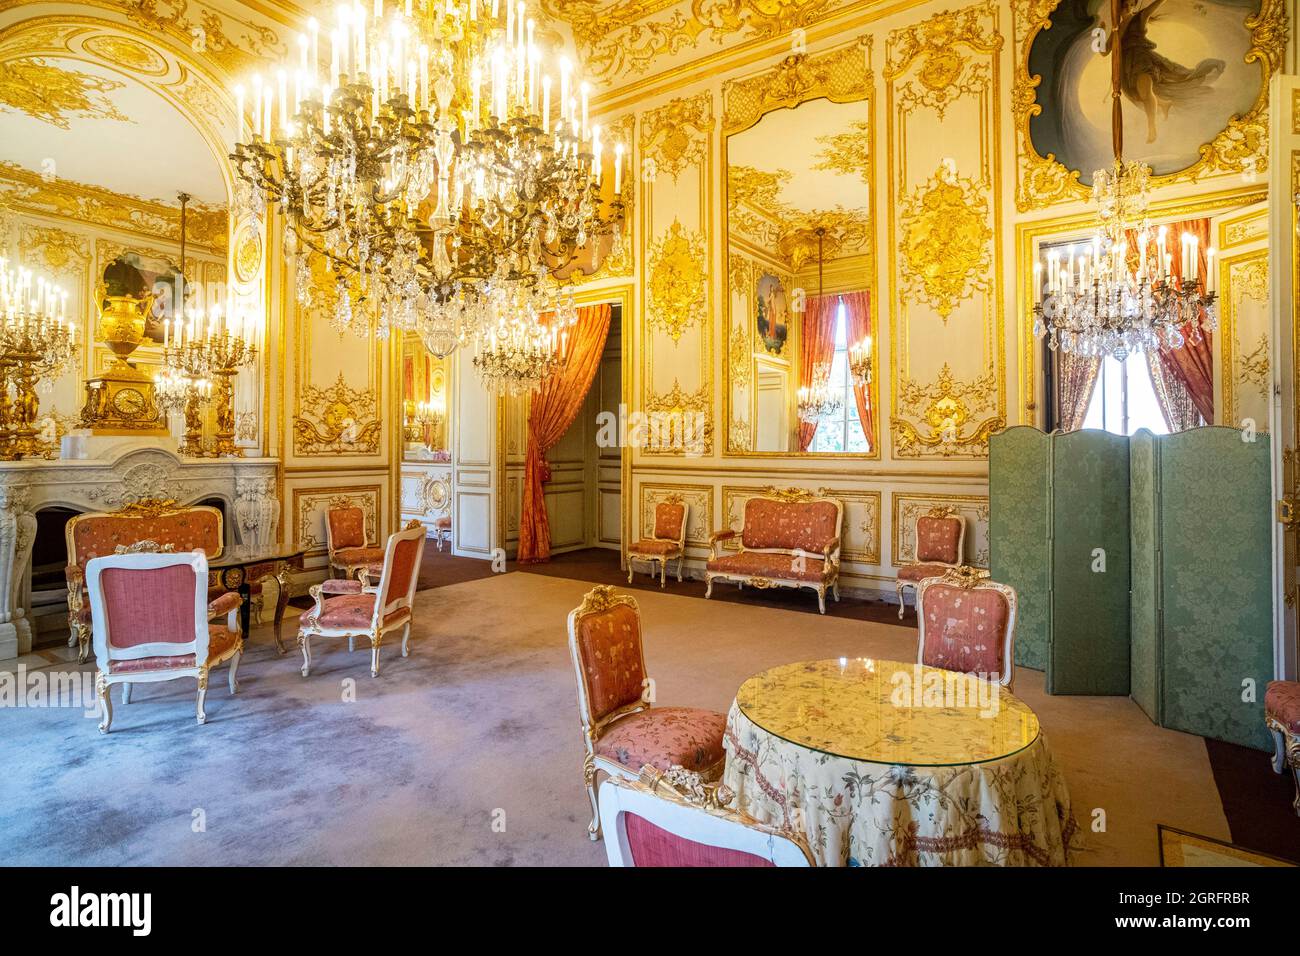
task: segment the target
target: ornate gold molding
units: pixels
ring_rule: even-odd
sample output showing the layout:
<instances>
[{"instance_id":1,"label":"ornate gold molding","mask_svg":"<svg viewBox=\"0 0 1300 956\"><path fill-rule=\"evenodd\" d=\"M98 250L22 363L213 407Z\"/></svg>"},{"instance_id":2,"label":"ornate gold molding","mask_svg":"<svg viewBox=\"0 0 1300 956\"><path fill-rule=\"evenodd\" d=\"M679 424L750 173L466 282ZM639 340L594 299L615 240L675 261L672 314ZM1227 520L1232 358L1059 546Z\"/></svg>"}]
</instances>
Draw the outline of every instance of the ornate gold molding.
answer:
<instances>
[{"instance_id":1,"label":"ornate gold molding","mask_svg":"<svg viewBox=\"0 0 1300 956\"><path fill-rule=\"evenodd\" d=\"M654 242L648 253L647 306L646 324L649 329L659 329L667 332L673 342L678 342L684 331L708 321L706 287L708 278L706 272L708 246L704 236L697 232L684 230L680 221L675 218L668 232Z\"/></svg>"},{"instance_id":2,"label":"ornate gold molding","mask_svg":"<svg viewBox=\"0 0 1300 956\"><path fill-rule=\"evenodd\" d=\"M895 436L895 452L900 457L915 457L923 449L933 449L944 457L961 454L987 455L989 436L1007 426L1004 417L997 413L977 420L977 415L996 411L997 383L992 372L966 384L955 380L946 362L934 383L927 385L905 378L899 384L899 412L920 421L916 424L903 417L892 417L891 423Z\"/></svg>"},{"instance_id":3,"label":"ornate gold molding","mask_svg":"<svg viewBox=\"0 0 1300 956\"><path fill-rule=\"evenodd\" d=\"M817 55L796 53L786 57L775 67L749 77L726 81L723 86L724 113L723 132L728 135L741 131L757 123L766 113L779 108L792 108L808 100L823 98L840 103L867 100L874 82L870 62L873 38L866 34L846 46Z\"/></svg>"},{"instance_id":4,"label":"ornate gold molding","mask_svg":"<svg viewBox=\"0 0 1300 956\"><path fill-rule=\"evenodd\" d=\"M989 209L985 191L977 181L956 174L941 166L931 178L916 188L905 201L900 216L900 277L904 291L933 307L945 323L958 303L977 293L989 291L992 230L989 225Z\"/></svg>"},{"instance_id":5,"label":"ornate gold molding","mask_svg":"<svg viewBox=\"0 0 1300 956\"><path fill-rule=\"evenodd\" d=\"M338 377L332 385L323 389L309 384L303 386L300 391L301 413L293 418L294 453L300 455L375 455L379 450L382 422L368 411L378 405L373 388L354 389L346 383L343 373L339 372Z\"/></svg>"},{"instance_id":6,"label":"ornate gold molding","mask_svg":"<svg viewBox=\"0 0 1300 956\"><path fill-rule=\"evenodd\" d=\"M642 159L641 177L651 182L660 174L666 174L676 181L681 172L689 166L701 165L706 158L706 150L714 124L712 91L706 91L690 97L674 99L664 106L644 113L641 118L640 144Z\"/></svg>"},{"instance_id":7,"label":"ornate gold molding","mask_svg":"<svg viewBox=\"0 0 1300 956\"><path fill-rule=\"evenodd\" d=\"M8 61L0 73L0 108L16 111L64 130L70 129L72 118L110 119L130 123L130 119L116 108L109 94L124 87L126 83L52 65L39 56Z\"/></svg>"}]
</instances>

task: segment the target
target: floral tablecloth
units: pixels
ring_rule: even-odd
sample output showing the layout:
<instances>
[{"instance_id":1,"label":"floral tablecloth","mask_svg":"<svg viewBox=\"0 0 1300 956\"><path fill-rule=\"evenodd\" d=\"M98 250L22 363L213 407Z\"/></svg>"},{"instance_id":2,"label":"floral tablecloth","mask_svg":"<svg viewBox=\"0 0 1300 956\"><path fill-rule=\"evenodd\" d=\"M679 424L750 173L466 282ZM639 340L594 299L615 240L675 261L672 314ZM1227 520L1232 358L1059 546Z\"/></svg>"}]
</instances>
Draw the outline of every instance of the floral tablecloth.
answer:
<instances>
[{"instance_id":1,"label":"floral tablecloth","mask_svg":"<svg viewBox=\"0 0 1300 956\"><path fill-rule=\"evenodd\" d=\"M1068 865L1081 840L1064 780L1033 717L1026 743L998 759L940 765L921 765L853 759L786 738L803 739L781 723L781 717L823 733L838 709L848 710L843 692L828 695L823 682L811 687L806 675L795 672L831 662L812 662L766 672L748 680L729 711L724 742L727 758L723 781L737 794L733 806L764 823L792 829L806 839L819 866L893 866L978 865L1027 866ZM854 731L846 751L859 755L878 748L899 753L898 726L916 729L927 719L927 708L902 708L901 725L892 707L878 741L863 735L863 696L878 692L859 683L853 688L860 696L843 723ZM1021 701L1003 692L1002 706L1014 705L1016 720L1033 714ZM782 727L783 737L751 720L742 700L770 726ZM754 706L753 683L767 679L760 707ZM934 717L950 727L956 716L951 707ZM880 695L886 694L887 681L878 681ZM876 662L901 669L912 665Z\"/></svg>"}]
</instances>

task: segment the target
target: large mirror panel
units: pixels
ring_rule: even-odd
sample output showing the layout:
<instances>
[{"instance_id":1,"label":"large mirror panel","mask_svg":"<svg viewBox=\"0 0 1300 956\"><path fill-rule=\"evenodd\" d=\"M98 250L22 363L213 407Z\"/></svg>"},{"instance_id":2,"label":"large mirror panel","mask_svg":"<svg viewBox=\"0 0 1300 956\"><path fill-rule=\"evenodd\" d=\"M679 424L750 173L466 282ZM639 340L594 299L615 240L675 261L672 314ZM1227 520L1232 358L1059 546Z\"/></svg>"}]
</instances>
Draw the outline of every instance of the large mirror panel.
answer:
<instances>
[{"instance_id":1,"label":"large mirror panel","mask_svg":"<svg viewBox=\"0 0 1300 956\"><path fill-rule=\"evenodd\" d=\"M403 458L408 461L449 461L448 382L449 362L430 353L418 335L408 332L403 335L402 350L403 399Z\"/></svg>"},{"instance_id":2,"label":"large mirror panel","mask_svg":"<svg viewBox=\"0 0 1300 956\"><path fill-rule=\"evenodd\" d=\"M728 456L878 456L874 317L873 132L867 91L852 103L820 98L765 113L747 128L730 131L724 142L726 165L726 236L728 259L728 325L726 375Z\"/></svg>"}]
</instances>

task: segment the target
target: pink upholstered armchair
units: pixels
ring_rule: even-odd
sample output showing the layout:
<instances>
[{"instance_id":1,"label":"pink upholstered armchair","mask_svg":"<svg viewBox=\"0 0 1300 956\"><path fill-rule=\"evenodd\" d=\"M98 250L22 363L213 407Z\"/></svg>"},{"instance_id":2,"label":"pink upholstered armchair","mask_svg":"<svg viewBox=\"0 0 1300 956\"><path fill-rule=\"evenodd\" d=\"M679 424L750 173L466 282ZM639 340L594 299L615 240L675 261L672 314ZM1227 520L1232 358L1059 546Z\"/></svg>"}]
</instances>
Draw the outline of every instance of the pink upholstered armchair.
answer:
<instances>
[{"instance_id":1,"label":"pink upholstered armchair","mask_svg":"<svg viewBox=\"0 0 1300 956\"><path fill-rule=\"evenodd\" d=\"M646 673L639 610L634 599L607 586L598 586L584 596L582 604L568 615L569 643L577 678L579 710L585 747L584 778L593 814L588 833L593 841L600 838L600 814L595 783L598 772L635 780L645 764L665 771L675 766L698 773L705 782L720 778L724 759L722 741L726 719L723 714L691 707L653 707L652 683Z\"/></svg>"},{"instance_id":2,"label":"pink upholstered armchair","mask_svg":"<svg viewBox=\"0 0 1300 956\"><path fill-rule=\"evenodd\" d=\"M918 582L925 578L944 574L947 570L961 565L964 553L965 519L959 512L949 506L938 506L917 517L914 526L916 546L914 562L899 568L896 586L899 601L899 618L903 619L905 611L904 590L908 587L916 589Z\"/></svg>"},{"instance_id":3,"label":"pink upholstered armchair","mask_svg":"<svg viewBox=\"0 0 1300 956\"><path fill-rule=\"evenodd\" d=\"M380 669L380 648L384 635L400 628L402 632L402 657L409 657L409 642L414 598L426 535L424 527L417 521L389 537L383 553L382 569L376 585L372 586L367 581L331 579L309 588L316 605L301 616L298 639L303 655L302 676L309 676L311 665L311 637L346 637L352 650L356 636L367 638L372 648L371 677L378 677Z\"/></svg>"},{"instance_id":4,"label":"pink upholstered armchair","mask_svg":"<svg viewBox=\"0 0 1300 956\"><path fill-rule=\"evenodd\" d=\"M682 571L686 530L689 517L689 505L677 498L657 502L655 509L655 522L651 538L639 540L628 547L628 582L632 584L635 560L649 563L652 577L657 562L661 588L665 587L667 562L676 558L677 562L676 578L679 584L682 580Z\"/></svg>"},{"instance_id":5,"label":"pink upholstered armchair","mask_svg":"<svg viewBox=\"0 0 1300 956\"><path fill-rule=\"evenodd\" d=\"M725 787L705 785L696 774L676 768L665 773L646 766L637 782L610 776L600 787L600 813L609 867L812 867L812 855L801 838L725 808L734 796Z\"/></svg>"},{"instance_id":6,"label":"pink upholstered armchair","mask_svg":"<svg viewBox=\"0 0 1300 956\"><path fill-rule=\"evenodd\" d=\"M988 580L985 573L969 567L948 570L942 577L930 577L920 581L917 592L917 608L919 628L918 663L974 675L1012 689L1014 681L1014 642L1017 595L1010 586Z\"/></svg>"},{"instance_id":7,"label":"pink upholstered armchair","mask_svg":"<svg viewBox=\"0 0 1300 956\"><path fill-rule=\"evenodd\" d=\"M123 684L123 704L129 703L131 685L190 677L197 679L197 723L207 721L204 707L210 669L228 661L230 694L237 691L236 675L244 640L238 629L239 594L224 594L211 605L207 604L207 559L200 550L182 554L153 552L115 554L89 560L86 571L86 585L90 600L93 642L97 665L96 686L101 708L100 732L108 733L112 720L111 685ZM208 624L210 617L226 616L225 625Z\"/></svg>"},{"instance_id":8,"label":"pink upholstered armchair","mask_svg":"<svg viewBox=\"0 0 1300 956\"><path fill-rule=\"evenodd\" d=\"M355 505L328 509L326 525L330 572L338 571L343 579L351 578L358 569L384 561L384 548L371 545L367 539L364 509Z\"/></svg>"},{"instance_id":9,"label":"pink upholstered armchair","mask_svg":"<svg viewBox=\"0 0 1300 956\"><path fill-rule=\"evenodd\" d=\"M184 554L198 548L209 560L219 557L223 550L223 519L220 509L208 506L179 507L174 501L149 499L136 502L112 513L87 513L74 516L67 523L65 530L68 559L65 575L67 581L70 633L69 646L78 645L80 661L84 663L91 649L92 615L85 584L87 563L97 557L114 554L119 547L130 547L148 541Z\"/></svg>"},{"instance_id":10,"label":"pink upholstered armchair","mask_svg":"<svg viewBox=\"0 0 1300 956\"><path fill-rule=\"evenodd\" d=\"M1280 775L1289 765L1296 783L1296 796L1293 802L1294 811L1300 816L1300 681L1274 680L1267 685L1265 700L1265 713L1266 725L1273 736L1275 749L1272 764L1273 770Z\"/></svg>"}]
</instances>

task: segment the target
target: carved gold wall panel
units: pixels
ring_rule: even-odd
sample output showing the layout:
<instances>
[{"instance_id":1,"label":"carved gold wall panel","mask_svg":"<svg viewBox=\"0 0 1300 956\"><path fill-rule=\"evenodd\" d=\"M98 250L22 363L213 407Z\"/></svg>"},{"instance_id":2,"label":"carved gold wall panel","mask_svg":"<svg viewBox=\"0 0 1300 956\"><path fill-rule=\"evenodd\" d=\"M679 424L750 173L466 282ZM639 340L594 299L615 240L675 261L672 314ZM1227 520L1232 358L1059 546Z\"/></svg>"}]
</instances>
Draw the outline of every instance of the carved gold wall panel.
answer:
<instances>
[{"instance_id":1,"label":"carved gold wall panel","mask_svg":"<svg viewBox=\"0 0 1300 956\"><path fill-rule=\"evenodd\" d=\"M965 553L962 558L967 564L987 568L989 560L989 541L988 536L989 504L987 496L959 494L927 494L893 493L892 498L892 563L896 566L914 562L916 558L915 522L917 517L938 506L947 506L956 510L966 520Z\"/></svg>"},{"instance_id":2,"label":"carved gold wall panel","mask_svg":"<svg viewBox=\"0 0 1300 956\"><path fill-rule=\"evenodd\" d=\"M1268 427L1271 381L1270 357L1272 326L1269 306L1270 298L1268 249L1260 248L1254 251L1225 256L1218 265L1220 276L1220 330L1216 337L1221 350L1221 424L1237 427L1249 418L1257 432L1267 431Z\"/></svg>"},{"instance_id":3,"label":"carved gold wall panel","mask_svg":"<svg viewBox=\"0 0 1300 956\"><path fill-rule=\"evenodd\" d=\"M714 408L712 259L707 237L714 193L712 186L714 127L713 93L706 91L689 97L673 99L641 114L638 132L641 281L641 309L636 329L640 355L640 410L657 423L681 423L681 428L651 428L638 455L712 455Z\"/></svg>"},{"instance_id":4,"label":"carved gold wall panel","mask_svg":"<svg viewBox=\"0 0 1300 956\"><path fill-rule=\"evenodd\" d=\"M1005 425L1005 349L1001 242L1002 227L1000 34L998 5L988 1L956 10L945 10L888 33L885 73L889 152L888 194L890 313L890 430L893 455L898 458L986 458L988 435Z\"/></svg>"}]
</instances>

